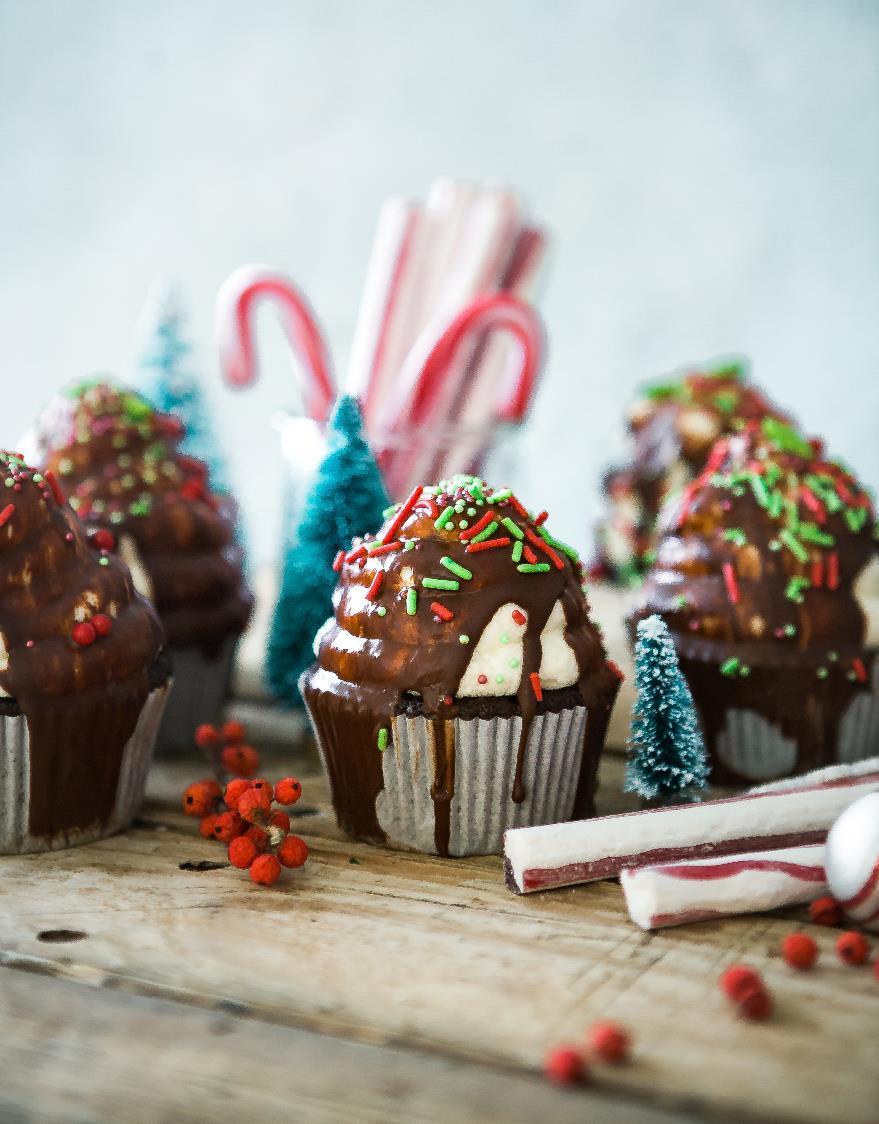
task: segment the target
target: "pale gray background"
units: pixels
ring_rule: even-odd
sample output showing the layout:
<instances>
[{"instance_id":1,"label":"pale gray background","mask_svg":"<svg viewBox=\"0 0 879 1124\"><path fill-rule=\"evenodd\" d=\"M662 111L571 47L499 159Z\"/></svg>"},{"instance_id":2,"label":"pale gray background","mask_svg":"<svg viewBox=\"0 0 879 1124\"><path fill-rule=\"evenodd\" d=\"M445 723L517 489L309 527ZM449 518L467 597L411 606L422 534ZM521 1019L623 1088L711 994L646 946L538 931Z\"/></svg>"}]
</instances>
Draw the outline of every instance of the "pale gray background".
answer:
<instances>
[{"instance_id":1,"label":"pale gray background","mask_svg":"<svg viewBox=\"0 0 879 1124\"><path fill-rule=\"evenodd\" d=\"M553 350L516 479L527 501L551 508L557 531L585 547L597 508L598 471L618 451L620 411L638 379L717 352L745 351L767 387L871 481L879 481L877 421L879 350L879 3L838 0L280 0L196 2L157 0L0 0L0 321L3 339L0 444L12 442L59 383L98 369L123 371L130 356L132 327L153 275L174 274L190 307L199 362L209 376L258 559L271 553L278 531L271 409L296 402L278 331L265 322L266 368L260 388L242 396L219 387L213 344L213 298L229 270L249 260L267 260L292 273L308 292L326 327L339 368L344 368L376 214L383 196L400 191L422 196L437 174L510 181L556 234L552 271L542 302Z\"/></svg>"}]
</instances>

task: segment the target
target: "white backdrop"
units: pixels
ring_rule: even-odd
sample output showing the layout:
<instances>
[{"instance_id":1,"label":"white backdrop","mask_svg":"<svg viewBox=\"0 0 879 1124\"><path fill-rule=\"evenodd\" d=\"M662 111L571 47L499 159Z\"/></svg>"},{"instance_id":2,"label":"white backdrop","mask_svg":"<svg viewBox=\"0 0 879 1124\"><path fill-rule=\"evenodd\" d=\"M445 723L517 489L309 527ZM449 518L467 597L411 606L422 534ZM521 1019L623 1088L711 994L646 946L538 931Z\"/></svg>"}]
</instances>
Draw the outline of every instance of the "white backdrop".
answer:
<instances>
[{"instance_id":1,"label":"white backdrop","mask_svg":"<svg viewBox=\"0 0 879 1124\"><path fill-rule=\"evenodd\" d=\"M879 4L869 0L345 0L0 0L0 320L3 340L0 444L11 444L55 386L96 370L123 371L131 356L132 327L154 274L174 275L189 306L197 360L207 374L258 560L272 554L278 533L276 444L268 422L272 408L297 402L278 330L264 323L264 376L258 388L241 395L219 387L211 317L217 285L232 268L249 260L266 260L290 272L309 293L344 369L377 209L388 193L423 195L436 174L510 181L555 235L551 274L541 300L552 343L549 367L515 482L527 501L550 508L556 532L585 547L598 506L598 472L618 452L620 412L637 379L719 352L748 352L760 380L870 481L879 483L879 317Z\"/></svg>"}]
</instances>

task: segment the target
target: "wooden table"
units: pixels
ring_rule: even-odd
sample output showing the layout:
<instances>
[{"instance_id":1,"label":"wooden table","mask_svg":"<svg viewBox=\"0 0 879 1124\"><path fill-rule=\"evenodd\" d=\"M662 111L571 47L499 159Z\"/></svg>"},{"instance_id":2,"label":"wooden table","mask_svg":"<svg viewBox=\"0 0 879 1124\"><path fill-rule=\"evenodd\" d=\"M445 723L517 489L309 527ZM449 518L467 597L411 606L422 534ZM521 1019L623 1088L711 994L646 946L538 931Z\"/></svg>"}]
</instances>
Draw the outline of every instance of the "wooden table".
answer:
<instances>
[{"instance_id":1,"label":"wooden table","mask_svg":"<svg viewBox=\"0 0 879 1124\"><path fill-rule=\"evenodd\" d=\"M311 847L310 861L269 891L252 886L178 809L182 787L205 772L196 762L161 763L152 774L147 805L133 829L112 840L51 855L0 859L0 1011L3 1039L0 1115L1 1120L357 1120L659 1121L698 1119L876 1122L879 1116L879 988L868 971L844 968L831 954L835 932L813 929L823 950L819 969L796 975L778 959L778 940L805 916L801 911L700 924L647 936L627 921L618 884L609 882L517 899L504 888L499 857L447 861L351 843L337 829L312 749L267 758L265 773L298 773L305 787L294 825ZM579 1037L598 1018L618 1019L633 1030L636 1046L631 1065L597 1070L592 1087L571 1092L550 1087L539 1073L548 1046ZM777 1013L769 1024L747 1024L735 1018L715 983L722 968L740 958L763 969L777 998ZM608 756L602 771L602 810L620 809L621 761Z\"/></svg>"}]
</instances>

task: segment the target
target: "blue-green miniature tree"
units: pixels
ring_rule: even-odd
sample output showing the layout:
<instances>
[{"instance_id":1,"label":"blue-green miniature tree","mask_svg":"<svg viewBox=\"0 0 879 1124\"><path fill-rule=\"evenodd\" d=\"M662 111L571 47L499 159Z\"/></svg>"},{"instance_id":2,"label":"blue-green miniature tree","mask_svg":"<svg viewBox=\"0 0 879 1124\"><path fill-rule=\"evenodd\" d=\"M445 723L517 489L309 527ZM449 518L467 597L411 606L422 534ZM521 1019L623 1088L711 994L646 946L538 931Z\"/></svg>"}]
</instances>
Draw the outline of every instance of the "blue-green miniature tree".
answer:
<instances>
[{"instance_id":1,"label":"blue-green miniature tree","mask_svg":"<svg viewBox=\"0 0 879 1124\"><path fill-rule=\"evenodd\" d=\"M209 409L201 383L189 365L190 345L184 337L183 319L178 302L172 290L167 285L157 285L149 296L142 320L143 342L135 379L137 387L157 410L177 416L185 427L185 435L180 450L208 464L210 489L221 494L228 494L226 466L212 423Z\"/></svg>"},{"instance_id":2,"label":"blue-green miniature tree","mask_svg":"<svg viewBox=\"0 0 879 1124\"><path fill-rule=\"evenodd\" d=\"M707 786L709 770L704 743L690 689L680 669L674 643L665 622L656 614L638 623L635 656L637 698L628 742L629 754L624 789L637 793L645 799L665 803L684 802L698 798L698 792Z\"/></svg>"},{"instance_id":3,"label":"blue-green miniature tree","mask_svg":"<svg viewBox=\"0 0 879 1124\"><path fill-rule=\"evenodd\" d=\"M298 524L284 558L279 595L268 642L266 671L269 689L283 701L295 705L301 704L297 681L302 671L313 661L313 641L318 630L333 613L332 595L338 578L332 564L339 550L348 548L354 536L378 530L390 502L378 467L363 433L360 410L354 397L340 397L328 426L328 448L311 484Z\"/></svg>"}]
</instances>

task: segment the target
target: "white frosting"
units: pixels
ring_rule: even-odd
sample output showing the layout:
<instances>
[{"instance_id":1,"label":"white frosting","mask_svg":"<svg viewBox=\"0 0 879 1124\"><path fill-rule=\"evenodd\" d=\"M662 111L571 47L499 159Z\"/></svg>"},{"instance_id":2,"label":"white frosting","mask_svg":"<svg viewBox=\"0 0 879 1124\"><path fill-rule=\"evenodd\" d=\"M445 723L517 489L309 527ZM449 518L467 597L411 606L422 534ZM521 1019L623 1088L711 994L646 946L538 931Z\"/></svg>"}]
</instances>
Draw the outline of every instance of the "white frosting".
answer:
<instances>
[{"instance_id":1,"label":"white frosting","mask_svg":"<svg viewBox=\"0 0 879 1124\"><path fill-rule=\"evenodd\" d=\"M866 618L866 629L865 644L869 647L879 646L879 556L874 556L861 573L854 586L854 595Z\"/></svg>"},{"instance_id":2,"label":"white frosting","mask_svg":"<svg viewBox=\"0 0 879 1124\"><path fill-rule=\"evenodd\" d=\"M511 602L503 605L497 610L481 634L456 692L457 697L512 695L517 692L521 682L526 620L518 624L513 615L514 611L526 618L525 609ZM553 689L571 686L580 679L576 656L564 636L566 624L562 602L557 600L540 637L542 654L539 672L543 688Z\"/></svg>"},{"instance_id":3,"label":"white frosting","mask_svg":"<svg viewBox=\"0 0 879 1124\"><path fill-rule=\"evenodd\" d=\"M154 601L152 584L143 562L137 546L133 538L124 534L119 540L118 549L118 554L130 571L135 590L150 601Z\"/></svg>"},{"instance_id":4,"label":"white frosting","mask_svg":"<svg viewBox=\"0 0 879 1124\"><path fill-rule=\"evenodd\" d=\"M693 407L682 410L677 421L678 431L682 438L695 444L704 445L710 444L720 433L720 426L716 419L708 412L698 407Z\"/></svg>"}]
</instances>

